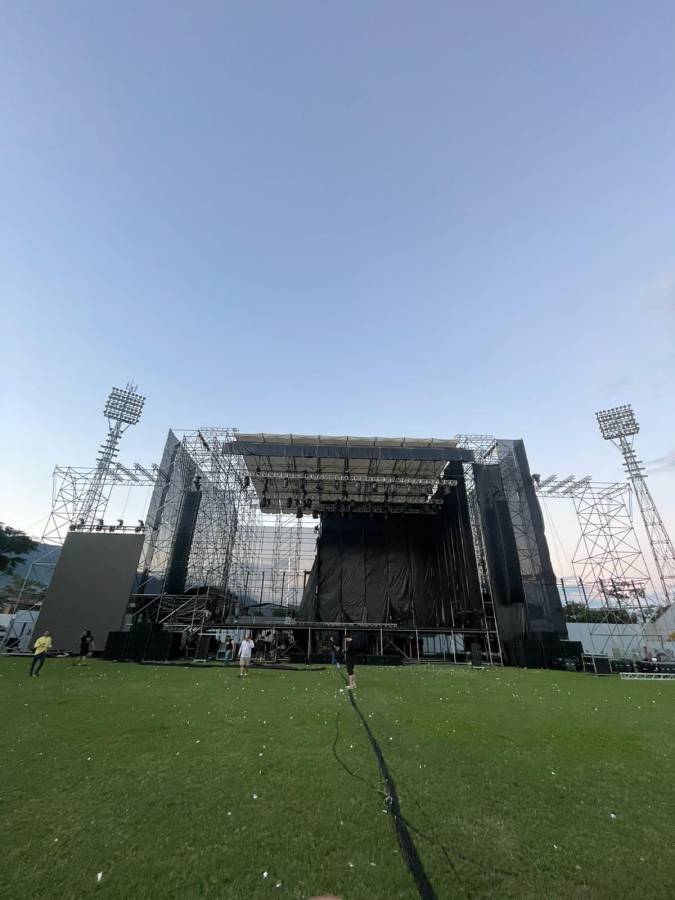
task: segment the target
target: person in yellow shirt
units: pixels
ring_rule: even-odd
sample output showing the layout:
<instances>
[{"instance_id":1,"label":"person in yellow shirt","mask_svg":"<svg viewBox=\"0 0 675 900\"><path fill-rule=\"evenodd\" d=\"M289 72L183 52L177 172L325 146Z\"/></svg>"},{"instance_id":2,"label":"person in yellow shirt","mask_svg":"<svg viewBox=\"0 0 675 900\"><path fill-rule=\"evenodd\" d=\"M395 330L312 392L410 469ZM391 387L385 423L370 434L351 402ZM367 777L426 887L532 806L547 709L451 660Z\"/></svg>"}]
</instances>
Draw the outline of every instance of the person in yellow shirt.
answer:
<instances>
[{"instance_id":1,"label":"person in yellow shirt","mask_svg":"<svg viewBox=\"0 0 675 900\"><path fill-rule=\"evenodd\" d=\"M34 655L31 664L30 673L30 677L38 677L48 652L52 646L52 640L49 631L45 631L36 641L34 647Z\"/></svg>"}]
</instances>

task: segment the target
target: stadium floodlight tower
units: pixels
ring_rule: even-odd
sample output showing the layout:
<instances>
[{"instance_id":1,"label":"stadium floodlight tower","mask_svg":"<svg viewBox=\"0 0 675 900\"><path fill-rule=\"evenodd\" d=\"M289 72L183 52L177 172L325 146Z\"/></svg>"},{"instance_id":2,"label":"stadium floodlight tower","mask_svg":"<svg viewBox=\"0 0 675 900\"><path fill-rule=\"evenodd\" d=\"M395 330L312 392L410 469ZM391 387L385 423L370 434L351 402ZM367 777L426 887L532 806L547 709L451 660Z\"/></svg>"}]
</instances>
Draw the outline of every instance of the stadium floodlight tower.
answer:
<instances>
[{"instance_id":1,"label":"stadium floodlight tower","mask_svg":"<svg viewBox=\"0 0 675 900\"><path fill-rule=\"evenodd\" d=\"M104 504L105 490L106 486L114 476L112 469L113 463L119 451L119 444L121 436L129 426L137 424L140 420L145 398L137 393L137 386L129 382L124 389L112 388L103 411L108 421L108 433L106 439L100 446L96 469L82 501L79 513L79 521L83 527L92 526L99 515Z\"/></svg>"},{"instance_id":2,"label":"stadium floodlight tower","mask_svg":"<svg viewBox=\"0 0 675 900\"><path fill-rule=\"evenodd\" d=\"M603 439L610 441L621 450L624 460L624 466L629 480L632 484L647 534L664 596L664 604L667 606L675 602L675 549L646 483L646 477L643 464L638 458L633 447L634 436L639 432L639 424L630 405L626 405L596 412L596 416Z\"/></svg>"}]
</instances>

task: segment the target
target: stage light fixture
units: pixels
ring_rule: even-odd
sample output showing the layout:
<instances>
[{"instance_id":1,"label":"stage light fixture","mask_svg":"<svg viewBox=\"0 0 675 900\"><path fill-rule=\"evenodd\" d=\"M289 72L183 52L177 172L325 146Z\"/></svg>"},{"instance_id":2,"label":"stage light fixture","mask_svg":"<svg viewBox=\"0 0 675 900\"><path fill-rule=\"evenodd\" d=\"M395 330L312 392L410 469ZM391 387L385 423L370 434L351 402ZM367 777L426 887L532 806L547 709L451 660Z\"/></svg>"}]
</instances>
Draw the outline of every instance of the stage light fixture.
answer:
<instances>
[{"instance_id":1,"label":"stage light fixture","mask_svg":"<svg viewBox=\"0 0 675 900\"><path fill-rule=\"evenodd\" d=\"M308 509L311 509L312 503L311 499L308 496L304 501L304 507Z\"/></svg>"},{"instance_id":2,"label":"stage light fixture","mask_svg":"<svg viewBox=\"0 0 675 900\"><path fill-rule=\"evenodd\" d=\"M289 510L293 505L294 502L293 499L294 498L288 497L286 505Z\"/></svg>"},{"instance_id":3,"label":"stage light fixture","mask_svg":"<svg viewBox=\"0 0 675 900\"><path fill-rule=\"evenodd\" d=\"M103 529L104 525L103 519L98 518L97 521L96 527L96 531L100 531Z\"/></svg>"},{"instance_id":4,"label":"stage light fixture","mask_svg":"<svg viewBox=\"0 0 675 900\"><path fill-rule=\"evenodd\" d=\"M244 489L247 489L250 485L250 478L247 474L244 478L243 485Z\"/></svg>"},{"instance_id":5,"label":"stage light fixture","mask_svg":"<svg viewBox=\"0 0 675 900\"><path fill-rule=\"evenodd\" d=\"M261 473L261 471L260 466L257 466L255 470L256 475L260 475Z\"/></svg>"},{"instance_id":6,"label":"stage light fixture","mask_svg":"<svg viewBox=\"0 0 675 900\"><path fill-rule=\"evenodd\" d=\"M196 475L194 478L193 482L194 488L197 492L201 491L201 484L202 478L200 475Z\"/></svg>"},{"instance_id":7,"label":"stage light fixture","mask_svg":"<svg viewBox=\"0 0 675 900\"><path fill-rule=\"evenodd\" d=\"M313 519L317 519L319 518L319 514L317 510L313 510L312 513L312 517Z\"/></svg>"},{"instance_id":8,"label":"stage light fixture","mask_svg":"<svg viewBox=\"0 0 675 900\"><path fill-rule=\"evenodd\" d=\"M117 528L122 529L124 526L124 522L122 519L118 519L117 522Z\"/></svg>"},{"instance_id":9,"label":"stage light fixture","mask_svg":"<svg viewBox=\"0 0 675 900\"><path fill-rule=\"evenodd\" d=\"M116 526L112 525L108 527L108 531L111 533L113 533L115 531L115 527Z\"/></svg>"},{"instance_id":10,"label":"stage light fixture","mask_svg":"<svg viewBox=\"0 0 675 900\"><path fill-rule=\"evenodd\" d=\"M303 516L304 515L302 507L298 507L296 513L296 517L300 520Z\"/></svg>"},{"instance_id":11,"label":"stage light fixture","mask_svg":"<svg viewBox=\"0 0 675 900\"><path fill-rule=\"evenodd\" d=\"M140 419L145 398L137 393L134 385L128 384L126 389L113 388L104 407L104 415L108 418L129 425L136 425Z\"/></svg>"},{"instance_id":12,"label":"stage light fixture","mask_svg":"<svg viewBox=\"0 0 675 900\"><path fill-rule=\"evenodd\" d=\"M69 530L71 531L75 531L79 528L78 527L75 523L71 523L69 527Z\"/></svg>"},{"instance_id":13,"label":"stage light fixture","mask_svg":"<svg viewBox=\"0 0 675 900\"><path fill-rule=\"evenodd\" d=\"M639 431L639 425L635 418L631 405L624 405L596 412L596 418L603 438L607 440L615 440L625 437L630 437L636 435Z\"/></svg>"},{"instance_id":14,"label":"stage light fixture","mask_svg":"<svg viewBox=\"0 0 675 900\"><path fill-rule=\"evenodd\" d=\"M80 518L78 523L78 527L81 528L85 527L86 523L84 518Z\"/></svg>"}]
</instances>

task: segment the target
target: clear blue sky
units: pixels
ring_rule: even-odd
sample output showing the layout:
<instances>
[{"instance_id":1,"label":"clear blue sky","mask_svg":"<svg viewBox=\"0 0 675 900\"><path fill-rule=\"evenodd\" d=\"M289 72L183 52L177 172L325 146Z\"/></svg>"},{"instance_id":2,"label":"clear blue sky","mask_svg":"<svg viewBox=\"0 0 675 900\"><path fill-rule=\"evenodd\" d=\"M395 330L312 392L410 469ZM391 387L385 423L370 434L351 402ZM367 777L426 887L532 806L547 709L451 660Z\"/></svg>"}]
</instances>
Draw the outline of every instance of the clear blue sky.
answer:
<instances>
[{"instance_id":1,"label":"clear blue sky","mask_svg":"<svg viewBox=\"0 0 675 900\"><path fill-rule=\"evenodd\" d=\"M593 413L597 408L632 401L643 427L639 450L653 464L651 486L675 531L675 441L672 410L675 336L675 7L672 2L504 3L394 2L86 3L8 2L0 4L0 282L3 364L0 518L38 534L50 501L50 473L55 463L90 464L105 430L101 406L110 387L134 378L148 397L145 418L127 439L122 459L156 460L168 426L228 424L254 430L445 437L462 430L524 437L534 470L615 480L621 476L619 455L597 433Z\"/></svg>"}]
</instances>

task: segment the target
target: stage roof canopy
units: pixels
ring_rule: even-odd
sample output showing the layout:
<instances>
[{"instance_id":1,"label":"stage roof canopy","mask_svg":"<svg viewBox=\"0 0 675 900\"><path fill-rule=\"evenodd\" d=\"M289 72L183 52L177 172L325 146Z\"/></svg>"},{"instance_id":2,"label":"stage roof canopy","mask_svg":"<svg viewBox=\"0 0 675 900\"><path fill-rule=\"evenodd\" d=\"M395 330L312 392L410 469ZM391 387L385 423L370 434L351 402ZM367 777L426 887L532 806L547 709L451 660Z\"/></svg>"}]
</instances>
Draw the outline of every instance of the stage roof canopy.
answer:
<instances>
[{"instance_id":1,"label":"stage roof canopy","mask_svg":"<svg viewBox=\"0 0 675 900\"><path fill-rule=\"evenodd\" d=\"M306 513L330 510L382 512L408 509L436 511L444 491L455 483L445 475L449 462L470 462L473 458L472 452L458 447L455 440L281 434L238 434L234 441L224 445L223 452L242 456L261 502L261 508L268 512L302 510Z\"/></svg>"}]
</instances>

